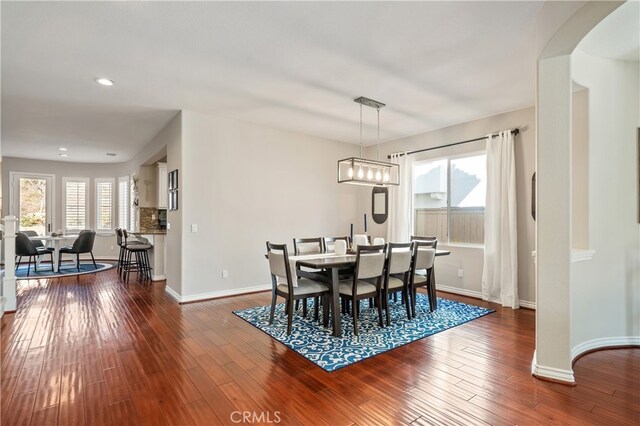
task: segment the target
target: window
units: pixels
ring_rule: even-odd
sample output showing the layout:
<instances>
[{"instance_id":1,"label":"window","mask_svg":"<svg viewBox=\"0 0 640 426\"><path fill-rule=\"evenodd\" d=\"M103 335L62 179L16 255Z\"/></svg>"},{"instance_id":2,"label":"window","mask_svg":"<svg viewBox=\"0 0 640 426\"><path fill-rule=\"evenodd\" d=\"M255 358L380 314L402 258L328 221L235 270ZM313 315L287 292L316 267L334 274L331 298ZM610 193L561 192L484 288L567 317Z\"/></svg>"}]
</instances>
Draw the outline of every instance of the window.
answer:
<instances>
[{"instance_id":1,"label":"window","mask_svg":"<svg viewBox=\"0 0 640 426\"><path fill-rule=\"evenodd\" d=\"M63 222L65 232L77 232L87 228L88 222L88 191L89 179L85 178L63 178L63 200L64 204L63 209Z\"/></svg>"},{"instance_id":2,"label":"window","mask_svg":"<svg viewBox=\"0 0 640 426\"><path fill-rule=\"evenodd\" d=\"M414 167L413 193L414 197L414 231L415 235L436 236L440 242L453 243L484 244L484 217L486 190L486 154L472 154L462 157L453 157L417 163Z\"/></svg>"},{"instance_id":3,"label":"window","mask_svg":"<svg viewBox=\"0 0 640 426\"><path fill-rule=\"evenodd\" d=\"M95 178L96 222L96 230L100 231L111 230L114 228L114 179L110 178Z\"/></svg>"},{"instance_id":4,"label":"window","mask_svg":"<svg viewBox=\"0 0 640 426\"><path fill-rule=\"evenodd\" d=\"M129 228L130 196L130 192L129 177L125 176L118 179L118 225L120 228L127 229Z\"/></svg>"}]
</instances>

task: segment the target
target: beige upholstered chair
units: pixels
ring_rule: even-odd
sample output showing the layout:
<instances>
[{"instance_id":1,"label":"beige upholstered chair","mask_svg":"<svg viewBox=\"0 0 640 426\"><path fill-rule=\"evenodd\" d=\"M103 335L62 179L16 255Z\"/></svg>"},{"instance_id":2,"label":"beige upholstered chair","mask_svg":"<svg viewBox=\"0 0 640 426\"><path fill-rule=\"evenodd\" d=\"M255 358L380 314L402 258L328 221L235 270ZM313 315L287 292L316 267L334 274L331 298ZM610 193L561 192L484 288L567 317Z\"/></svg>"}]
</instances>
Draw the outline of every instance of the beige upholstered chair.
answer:
<instances>
[{"instance_id":1,"label":"beige upholstered chair","mask_svg":"<svg viewBox=\"0 0 640 426\"><path fill-rule=\"evenodd\" d=\"M432 246L431 242L421 241L414 241L413 254L413 262L411 274L411 296L412 316L416 317L416 295L418 287L426 287L428 294L431 312L436 308L435 283L433 279L433 270L436 250ZM419 274L420 271L426 271L425 275Z\"/></svg>"},{"instance_id":2,"label":"beige upholstered chair","mask_svg":"<svg viewBox=\"0 0 640 426\"><path fill-rule=\"evenodd\" d=\"M304 255L321 254L325 252L324 242L322 237L315 237L313 238L294 238L293 241L295 255ZM307 311L307 300L303 298L303 315L306 319ZM299 310L299 304L300 300L296 300L295 305L295 310ZM317 305L320 301L316 298L313 302ZM310 270L313 272L320 272L318 271ZM318 311L316 307L316 315ZM319 318L315 317L316 321Z\"/></svg>"},{"instance_id":3,"label":"beige upholstered chair","mask_svg":"<svg viewBox=\"0 0 640 426\"><path fill-rule=\"evenodd\" d=\"M272 325L274 316L277 297L282 297L286 300L287 324L287 334L291 334L294 301L311 297L321 296L326 297L330 291L326 284L303 278L297 278L297 285L294 285L286 244L279 245L267 242L267 251L272 280L272 298L269 321ZM319 304L315 303L316 319Z\"/></svg>"},{"instance_id":4,"label":"beige upholstered chair","mask_svg":"<svg viewBox=\"0 0 640 426\"><path fill-rule=\"evenodd\" d=\"M382 297L386 314L387 327L390 325L389 300L389 294L394 293L401 292L405 303L408 319L412 318L410 301L412 297L410 293L413 249L413 243L389 243L387 246L387 265Z\"/></svg>"},{"instance_id":5,"label":"beige upholstered chair","mask_svg":"<svg viewBox=\"0 0 640 426\"><path fill-rule=\"evenodd\" d=\"M339 292L341 297L352 302L352 311L354 330L354 334L358 336L358 328L357 324L358 312L358 301L362 299L371 298L375 298L377 303L379 318L379 325L383 328L382 311L382 307L380 296L383 283L386 254L385 255L386 245L371 246L364 246L360 245L357 249L356 263L353 278L348 280L341 280L339 286Z\"/></svg>"}]
</instances>

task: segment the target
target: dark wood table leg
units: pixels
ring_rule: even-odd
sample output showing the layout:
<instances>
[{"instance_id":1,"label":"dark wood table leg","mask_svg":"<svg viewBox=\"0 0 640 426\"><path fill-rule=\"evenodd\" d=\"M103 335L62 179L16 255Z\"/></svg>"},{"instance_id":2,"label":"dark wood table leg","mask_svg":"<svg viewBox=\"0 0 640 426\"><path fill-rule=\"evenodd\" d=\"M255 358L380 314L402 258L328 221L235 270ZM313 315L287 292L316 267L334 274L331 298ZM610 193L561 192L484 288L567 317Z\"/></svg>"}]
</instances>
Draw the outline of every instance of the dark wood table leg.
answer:
<instances>
[{"instance_id":1,"label":"dark wood table leg","mask_svg":"<svg viewBox=\"0 0 640 426\"><path fill-rule=\"evenodd\" d=\"M431 311L435 311L437 308L436 284L435 266L434 266L431 271L431 277L429 285L429 302Z\"/></svg>"},{"instance_id":2,"label":"dark wood table leg","mask_svg":"<svg viewBox=\"0 0 640 426\"><path fill-rule=\"evenodd\" d=\"M332 268L331 271L332 304L333 337L341 337L342 333L341 328L341 316L339 290L339 272L338 268Z\"/></svg>"}]
</instances>

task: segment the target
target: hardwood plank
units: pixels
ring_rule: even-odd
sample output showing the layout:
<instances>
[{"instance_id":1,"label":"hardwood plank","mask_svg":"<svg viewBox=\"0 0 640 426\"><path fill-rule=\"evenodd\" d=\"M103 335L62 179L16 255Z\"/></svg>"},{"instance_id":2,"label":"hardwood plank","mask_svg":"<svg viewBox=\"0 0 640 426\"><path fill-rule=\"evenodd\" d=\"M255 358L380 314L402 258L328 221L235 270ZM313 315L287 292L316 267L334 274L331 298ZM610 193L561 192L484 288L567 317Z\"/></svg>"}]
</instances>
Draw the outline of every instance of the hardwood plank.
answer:
<instances>
[{"instance_id":1,"label":"hardwood plank","mask_svg":"<svg viewBox=\"0 0 640 426\"><path fill-rule=\"evenodd\" d=\"M94 382L83 386L85 398L85 416L87 424L92 425L111 425L112 423L109 408L107 401L107 394L104 381Z\"/></svg>"}]
</instances>

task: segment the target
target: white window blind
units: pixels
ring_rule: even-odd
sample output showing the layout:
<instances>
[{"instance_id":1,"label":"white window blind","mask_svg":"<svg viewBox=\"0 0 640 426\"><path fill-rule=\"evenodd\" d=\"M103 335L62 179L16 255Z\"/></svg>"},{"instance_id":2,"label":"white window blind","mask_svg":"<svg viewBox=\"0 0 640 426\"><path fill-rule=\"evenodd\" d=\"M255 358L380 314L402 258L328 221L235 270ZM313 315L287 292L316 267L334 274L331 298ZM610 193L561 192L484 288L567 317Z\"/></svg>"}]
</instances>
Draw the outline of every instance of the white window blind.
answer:
<instances>
[{"instance_id":1,"label":"white window blind","mask_svg":"<svg viewBox=\"0 0 640 426\"><path fill-rule=\"evenodd\" d=\"M87 190L88 186L88 179L76 179L64 178L64 219L65 231L79 231L87 228L87 220L88 208L87 204L88 198Z\"/></svg>"},{"instance_id":2,"label":"white window blind","mask_svg":"<svg viewBox=\"0 0 640 426\"><path fill-rule=\"evenodd\" d=\"M130 196L129 176L119 177L118 198L118 224L120 228L129 229Z\"/></svg>"},{"instance_id":3,"label":"white window blind","mask_svg":"<svg viewBox=\"0 0 640 426\"><path fill-rule=\"evenodd\" d=\"M114 179L96 179L95 183L96 189L96 230L112 230L114 222L113 214L114 210L114 202L113 198L114 188Z\"/></svg>"}]
</instances>

